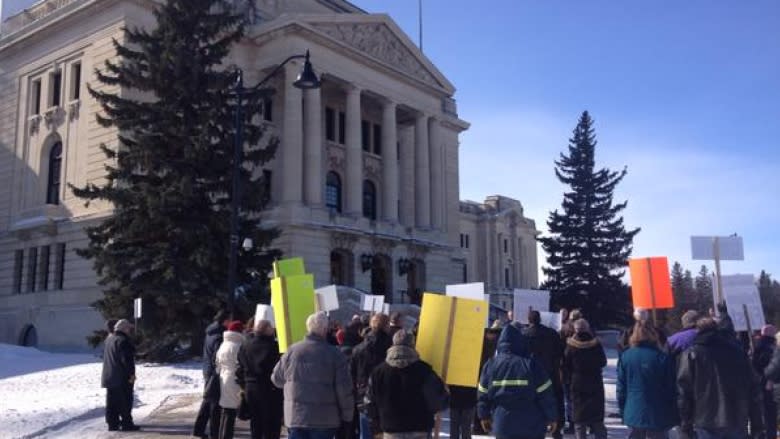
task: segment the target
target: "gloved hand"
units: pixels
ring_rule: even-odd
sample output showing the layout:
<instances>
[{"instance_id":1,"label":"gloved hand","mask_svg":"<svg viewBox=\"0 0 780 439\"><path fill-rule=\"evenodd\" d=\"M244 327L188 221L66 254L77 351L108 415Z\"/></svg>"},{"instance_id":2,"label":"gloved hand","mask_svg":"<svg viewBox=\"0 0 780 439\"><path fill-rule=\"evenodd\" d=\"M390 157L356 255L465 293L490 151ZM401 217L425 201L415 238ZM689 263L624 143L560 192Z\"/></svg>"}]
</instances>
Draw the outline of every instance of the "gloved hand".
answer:
<instances>
[{"instance_id":1,"label":"gloved hand","mask_svg":"<svg viewBox=\"0 0 780 439\"><path fill-rule=\"evenodd\" d=\"M481 419L480 422L482 428L486 433L491 431L492 429L492 423L491 419L487 418L485 419Z\"/></svg>"}]
</instances>

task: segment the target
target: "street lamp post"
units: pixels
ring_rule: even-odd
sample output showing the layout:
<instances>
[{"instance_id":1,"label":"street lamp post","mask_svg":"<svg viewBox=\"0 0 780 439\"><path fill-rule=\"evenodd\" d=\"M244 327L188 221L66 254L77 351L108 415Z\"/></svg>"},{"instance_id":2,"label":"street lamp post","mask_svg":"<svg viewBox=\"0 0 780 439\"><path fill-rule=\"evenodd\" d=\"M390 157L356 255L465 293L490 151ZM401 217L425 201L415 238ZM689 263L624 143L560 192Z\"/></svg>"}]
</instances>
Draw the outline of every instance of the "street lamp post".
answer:
<instances>
[{"instance_id":1,"label":"street lamp post","mask_svg":"<svg viewBox=\"0 0 780 439\"><path fill-rule=\"evenodd\" d=\"M240 172L243 156L243 116L242 112L243 98L247 95L258 92L263 85L274 76L289 62L295 59L305 59L304 65L293 86L300 89L312 89L319 88L321 84L310 63L308 49L305 55L292 55L279 64L273 71L255 85L247 88L243 84L243 72L237 68L233 92L236 99L234 150L231 201L230 242L228 276L228 289L227 304L231 319L235 318L235 296L237 280L237 269L240 234L239 226L240 192Z\"/></svg>"}]
</instances>

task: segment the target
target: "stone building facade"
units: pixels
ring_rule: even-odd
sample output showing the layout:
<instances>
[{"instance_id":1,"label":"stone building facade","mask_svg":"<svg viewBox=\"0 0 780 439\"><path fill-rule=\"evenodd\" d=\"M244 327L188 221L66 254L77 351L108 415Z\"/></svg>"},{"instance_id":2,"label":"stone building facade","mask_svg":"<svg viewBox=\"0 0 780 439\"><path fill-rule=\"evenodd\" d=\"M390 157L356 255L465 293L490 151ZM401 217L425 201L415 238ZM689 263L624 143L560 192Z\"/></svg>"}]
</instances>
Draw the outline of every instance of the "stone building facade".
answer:
<instances>
[{"instance_id":1,"label":"stone building facade","mask_svg":"<svg viewBox=\"0 0 780 439\"><path fill-rule=\"evenodd\" d=\"M311 51L312 64L324 83L320 89L303 91L291 86L302 65L291 61L269 83L276 91L267 120L281 141L276 157L264 170L271 180L271 198L266 220L283 231L275 245L287 255L302 256L318 285L336 283L387 296L389 302L410 302L423 291L443 291L445 284L460 282L464 262L474 277L494 274L478 266L477 257L459 247L462 226L474 224L474 237L488 214L465 212L459 200L458 161L459 135L470 126L458 117L453 86L386 14L369 14L344 0L257 0L253 26L225 63L242 67L246 85L263 78L290 55ZM102 294L90 262L77 256L75 250L86 246L85 228L113 213L109 204L93 203L86 207L67 187L103 182L105 159L99 145L117 147L117 130L98 126L94 116L101 108L86 92L87 84L105 90L128 93L96 83L93 71L116 56L111 40L123 41L123 27L152 27L154 0L44 0L5 21L0 36L0 342L57 346L84 346L85 335L104 324L101 318L89 305ZM517 271L517 281L531 282L530 276Z\"/></svg>"}]
</instances>

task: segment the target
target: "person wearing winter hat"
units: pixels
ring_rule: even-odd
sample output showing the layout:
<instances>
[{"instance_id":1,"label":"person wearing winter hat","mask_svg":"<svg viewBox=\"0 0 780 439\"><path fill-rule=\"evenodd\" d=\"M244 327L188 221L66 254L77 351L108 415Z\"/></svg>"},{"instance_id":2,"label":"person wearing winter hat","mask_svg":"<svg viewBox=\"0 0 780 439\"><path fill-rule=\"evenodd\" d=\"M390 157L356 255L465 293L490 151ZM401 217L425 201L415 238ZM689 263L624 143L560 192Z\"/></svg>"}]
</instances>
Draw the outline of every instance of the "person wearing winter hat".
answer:
<instances>
[{"instance_id":1,"label":"person wearing winter hat","mask_svg":"<svg viewBox=\"0 0 780 439\"><path fill-rule=\"evenodd\" d=\"M223 341L216 353L215 369L220 378L220 395L219 404L222 409L220 419L219 439L233 439L237 410L241 401L241 389L237 381L238 353L245 337L243 335L244 326L242 322L236 320L229 323L223 335Z\"/></svg>"},{"instance_id":2,"label":"person wearing winter hat","mask_svg":"<svg viewBox=\"0 0 780 439\"><path fill-rule=\"evenodd\" d=\"M696 324L700 317L700 314L694 310L687 310L682 316L681 321L683 329L672 335L668 340L669 351L675 357L693 345L697 333Z\"/></svg>"},{"instance_id":3,"label":"person wearing winter hat","mask_svg":"<svg viewBox=\"0 0 780 439\"><path fill-rule=\"evenodd\" d=\"M280 357L279 347L275 337L275 330L272 323L267 320L255 320L253 330L246 337L238 353L238 368L236 373L239 386L244 389L249 410L251 439L279 439L281 431L281 421L283 414L283 398L282 391L274 386L271 381L271 374Z\"/></svg>"},{"instance_id":4,"label":"person wearing winter hat","mask_svg":"<svg viewBox=\"0 0 780 439\"><path fill-rule=\"evenodd\" d=\"M777 328L773 325L769 324L761 327L761 336L755 343L751 361L755 371L761 378L761 386L763 393L764 422L767 438L775 438L777 434L777 404L774 397L773 386L772 381L767 378L764 372L771 361L775 351Z\"/></svg>"},{"instance_id":5,"label":"person wearing winter hat","mask_svg":"<svg viewBox=\"0 0 780 439\"><path fill-rule=\"evenodd\" d=\"M607 431L604 424L605 408L605 397L602 370L607 364L607 360L604 350L599 341L592 333L589 323L583 318L574 322L575 335L567 340L567 345L564 353L563 370L566 377L565 381L569 386L573 409L572 415L575 426L575 439L585 439L588 427L592 431L597 439L607 439Z\"/></svg>"},{"instance_id":6,"label":"person wearing winter hat","mask_svg":"<svg viewBox=\"0 0 780 439\"><path fill-rule=\"evenodd\" d=\"M215 386L209 387L210 379L215 376L215 369L216 353L223 340L223 333L231 321L226 309L219 309L215 315L211 324L206 327L202 355L204 384L204 396L193 427L192 437L199 438L218 437L220 424L219 387ZM209 434L206 433L207 424L209 428Z\"/></svg>"},{"instance_id":7,"label":"person wearing winter hat","mask_svg":"<svg viewBox=\"0 0 780 439\"><path fill-rule=\"evenodd\" d=\"M133 326L127 319L120 319L114 326L114 333L106 339L104 349L101 383L102 387L106 389L106 409L105 416L109 431L136 431L141 428L134 424L131 416L132 404L132 389L135 378L135 365L134 360L135 348L129 336Z\"/></svg>"}]
</instances>

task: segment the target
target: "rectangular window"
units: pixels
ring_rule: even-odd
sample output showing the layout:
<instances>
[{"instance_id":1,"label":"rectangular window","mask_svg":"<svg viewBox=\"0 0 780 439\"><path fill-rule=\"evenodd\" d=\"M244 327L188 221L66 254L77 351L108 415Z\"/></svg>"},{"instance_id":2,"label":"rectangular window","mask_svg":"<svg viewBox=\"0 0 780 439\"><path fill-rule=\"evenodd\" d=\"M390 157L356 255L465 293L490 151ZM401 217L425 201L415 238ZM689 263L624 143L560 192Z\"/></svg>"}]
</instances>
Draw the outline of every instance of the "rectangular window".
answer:
<instances>
[{"instance_id":1,"label":"rectangular window","mask_svg":"<svg viewBox=\"0 0 780 439\"><path fill-rule=\"evenodd\" d=\"M510 288L510 279L509 281L510 275L509 268L505 268L504 275L505 273L505 288L508 289Z\"/></svg>"},{"instance_id":2,"label":"rectangular window","mask_svg":"<svg viewBox=\"0 0 780 439\"><path fill-rule=\"evenodd\" d=\"M326 140L335 142L336 138L335 112L332 108L326 107L325 112L325 122Z\"/></svg>"},{"instance_id":3,"label":"rectangular window","mask_svg":"<svg viewBox=\"0 0 780 439\"><path fill-rule=\"evenodd\" d=\"M262 189L263 187L262 202L265 204L269 203L271 199L271 195L272 171L270 170L263 170L262 175L263 173L263 182Z\"/></svg>"},{"instance_id":4,"label":"rectangular window","mask_svg":"<svg viewBox=\"0 0 780 439\"><path fill-rule=\"evenodd\" d=\"M78 100L80 97L81 71L81 63L74 63L71 68L71 100Z\"/></svg>"},{"instance_id":5,"label":"rectangular window","mask_svg":"<svg viewBox=\"0 0 780 439\"><path fill-rule=\"evenodd\" d=\"M51 97L50 102L52 107L60 106L61 102L62 80L62 72L63 71L59 70L51 74Z\"/></svg>"},{"instance_id":6,"label":"rectangular window","mask_svg":"<svg viewBox=\"0 0 780 439\"><path fill-rule=\"evenodd\" d=\"M32 292L36 291L36 281L37 259L37 248L34 247L29 249L28 260L27 286L27 292Z\"/></svg>"},{"instance_id":7,"label":"rectangular window","mask_svg":"<svg viewBox=\"0 0 780 439\"><path fill-rule=\"evenodd\" d=\"M14 259L13 286L13 293L17 294L21 293L23 271L24 259L24 249L15 250Z\"/></svg>"},{"instance_id":8,"label":"rectangular window","mask_svg":"<svg viewBox=\"0 0 780 439\"><path fill-rule=\"evenodd\" d=\"M369 121L363 120L361 124L361 143L363 151L370 152L371 150L371 146L370 141L371 143L370 131L371 125Z\"/></svg>"},{"instance_id":9,"label":"rectangular window","mask_svg":"<svg viewBox=\"0 0 780 439\"><path fill-rule=\"evenodd\" d=\"M273 120L273 100L270 98L265 98L263 101L263 120L270 122L274 121Z\"/></svg>"},{"instance_id":10,"label":"rectangular window","mask_svg":"<svg viewBox=\"0 0 780 439\"><path fill-rule=\"evenodd\" d=\"M340 111L338 114L338 143L343 145L345 144L346 122L346 118L345 113Z\"/></svg>"},{"instance_id":11,"label":"rectangular window","mask_svg":"<svg viewBox=\"0 0 780 439\"><path fill-rule=\"evenodd\" d=\"M49 287L49 270L50 250L50 246L42 246L40 249L39 270L38 268L40 278L39 287L38 289L42 291L47 291Z\"/></svg>"},{"instance_id":12,"label":"rectangular window","mask_svg":"<svg viewBox=\"0 0 780 439\"><path fill-rule=\"evenodd\" d=\"M31 114L36 115L40 114L41 102L41 80L39 79L32 82L31 93Z\"/></svg>"},{"instance_id":13,"label":"rectangular window","mask_svg":"<svg viewBox=\"0 0 780 439\"><path fill-rule=\"evenodd\" d=\"M468 248L469 248L469 236L467 233L465 236L465 247Z\"/></svg>"},{"instance_id":14,"label":"rectangular window","mask_svg":"<svg viewBox=\"0 0 780 439\"><path fill-rule=\"evenodd\" d=\"M465 241L464 234L460 234L460 246L461 248L465 248Z\"/></svg>"},{"instance_id":15,"label":"rectangular window","mask_svg":"<svg viewBox=\"0 0 780 439\"><path fill-rule=\"evenodd\" d=\"M462 282L464 283L468 283L468 274L467 265L465 264L463 264L462 271Z\"/></svg>"},{"instance_id":16,"label":"rectangular window","mask_svg":"<svg viewBox=\"0 0 780 439\"><path fill-rule=\"evenodd\" d=\"M382 149L382 145L381 140L382 136L381 125L373 124L373 150L376 155L381 155Z\"/></svg>"},{"instance_id":17,"label":"rectangular window","mask_svg":"<svg viewBox=\"0 0 780 439\"><path fill-rule=\"evenodd\" d=\"M60 243L56 245L55 263L54 282L54 289L61 290L63 289L64 281L64 270L66 250L66 243Z\"/></svg>"},{"instance_id":18,"label":"rectangular window","mask_svg":"<svg viewBox=\"0 0 780 439\"><path fill-rule=\"evenodd\" d=\"M504 246L504 253L508 253L508 240L505 239L503 242Z\"/></svg>"},{"instance_id":19,"label":"rectangular window","mask_svg":"<svg viewBox=\"0 0 780 439\"><path fill-rule=\"evenodd\" d=\"M400 142L397 142L397 146L396 144L397 150L397 160L400 161L401 155L401 146Z\"/></svg>"}]
</instances>

